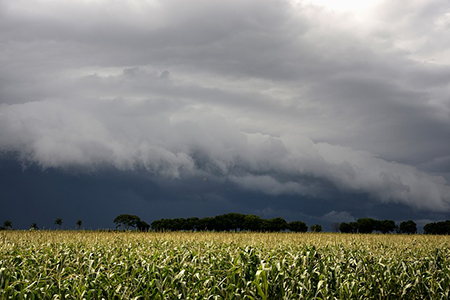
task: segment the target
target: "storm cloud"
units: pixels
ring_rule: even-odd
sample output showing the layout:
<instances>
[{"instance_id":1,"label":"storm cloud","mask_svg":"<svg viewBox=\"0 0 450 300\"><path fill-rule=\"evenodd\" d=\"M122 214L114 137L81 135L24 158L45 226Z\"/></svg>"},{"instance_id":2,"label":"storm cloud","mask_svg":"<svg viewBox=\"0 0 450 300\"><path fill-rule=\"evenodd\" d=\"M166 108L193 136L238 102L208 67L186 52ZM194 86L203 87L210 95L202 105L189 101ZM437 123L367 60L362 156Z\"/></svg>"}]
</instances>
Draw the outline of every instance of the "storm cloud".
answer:
<instances>
[{"instance_id":1,"label":"storm cloud","mask_svg":"<svg viewBox=\"0 0 450 300\"><path fill-rule=\"evenodd\" d=\"M414 213L450 212L450 38L450 5L448 1L374 1L365 5L349 0L337 4L329 1L176 1L81 1L0 1L0 151L22 164L25 173L30 165L37 165L42 172L52 169L62 173L91 175L108 169L122 174L122 179L137 174L139 185L158 186L159 200L178 198L169 191L177 187L186 199L203 193L215 201L234 202L227 209L241 209L262 215L276 207L293 219L313 214L298 212L297 217L288 213L293 202L313 198L336 206L316 212L316 218L351 220L353 214L382 216L362 204L359 212L350 210L354 200L359 195L362 202L407 207ZM260 196L260 205L253 204L238 193ZM281 196L290 199L285 208L276 206Z\"/></svg>"}]
</instances>

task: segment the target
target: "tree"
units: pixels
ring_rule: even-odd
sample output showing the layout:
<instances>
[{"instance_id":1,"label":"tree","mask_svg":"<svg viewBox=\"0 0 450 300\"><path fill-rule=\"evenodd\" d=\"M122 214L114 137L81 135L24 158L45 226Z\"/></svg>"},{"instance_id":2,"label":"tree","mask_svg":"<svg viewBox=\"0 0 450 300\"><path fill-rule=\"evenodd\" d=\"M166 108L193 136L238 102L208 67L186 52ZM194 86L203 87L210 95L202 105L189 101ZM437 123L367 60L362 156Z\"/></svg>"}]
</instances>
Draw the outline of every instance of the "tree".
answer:
<instances>
[{"instance_id":1,"label":"tree","mask_svg":"<svg viewBox=\"0 0 450 300\"><path fill-rule=\"evenodd\" d=\"M77 220L76 224L78 229L80 230L82 225L82 220L80 219L78 220Z\"/></svg>"},{"instance_id":2,"label":"tree","mask_svg":"<svg viewBox=\"0 0 450 300\"><path fill-rule=\"evenodd\" d=\"M244 230L253 231L261 231L262 229L262 220L259 216L253 215L245 215L243 224L243 228Z\"/></svg>"},{"instance_id":3,"label":"tree","mask_svg":"<svg viewBox=\"0 0 450 300\"><path fill-rule=\"evenodd\" d=\"M377 221L371 218L361 218L357 220L358 232L361 233L371 233L375 230L377 225Z\"/></svg>"},{"instance_id":4,"label":"tree","mask_svg":"<svg viewBox=\"0 0 450 300\"><path fill-rule=\"evenodd\" d=\"M137 229L140 231L149 231L150 227L150 225L144 221L140 220L139 220L137 224Z\"/></svg>"},{"instance_id":5,"label":"tree","mask_svg":"<svg viewBox=\"0 0 450 300\"><path fill-rule=\"evenodd\" d=\"M287 229L288 229L288 224L284 219L280 217L278 217L268 220L268 231L276 232L283 231Z\"/></svg>"},{"instance_id":6,"label":"tree","mask_svg":"<svg viewBox=\"0 0 450 300\"><path fill-rule=\"evenodd\" d=\"M193 217L191 218L187 218L185 224L184 230L195 231L197 228L199 224L199 220L201 220L197 217Z\"/></svg>"},{"instance_id":7,"label":"tree","mask_svg":"<svg viewBox=\"0 0 450 300\"><path fill-rule=\"evenodd\" d=\"M30 229L37 230L39 229L37 225L37 223L32 223L30 227Z\"/></svg>"},{"instance_id":8,"label":"tree","mask_svg":"<svg viewBox=\"0 0 450 300\"><path fill-rule=\"evenodd\" d=\"M353 226L351 224L344 222L342 222L339 227L339 230L343 233L353 233Z\"/></svg>"},{"instance_id":9,"label":"tree","mask_svg":"<svg viewBox=\"0 0 450 300\"><path fill-rule=\"evenodd\" d=\"M58 218L56 219L54 224L58 225L60 229L62 226L63 221L62 218Z\"/></svg>"},{"instance_id":10,"label":"tree","mask_svg":"<svg viewBox=\"0 0 450 300\"><path fill-rule=\"evenodd\" d=\"M381 220L383 221L378 221L377 224L376 230L381 232L385 234L391 232L395 231L396 224L395 223L393 220Z\"/></svg>"},{"instance_id":11,"label":"tree","mask_svg":"<svg viewBox=\"0 0 450 300\"><path fill-rule=\"evenodd\" d=\"M128 230L130 226L131 227L136 228L139 222L141 221L139 217L135 215L123 214L121 214L115 218L113 222L116 224L116 228L121 227L125 227L126 230Z\"/></svg>"},{"instance_id":12,"label":"tree","mask_svg":"<svg viewBox=\"0 0 450 300\"><path fill-rule=\"evenodd\" d=\"M212 230L213 228L214 219L215 218L211 217L200 218L197 224L197 228L195 229L202 231ZM152 228L154 228L153 226L153 222L152 224Z\"/></svg>"},{"instance_id":13,"label":"tree","mask_svg":"<svg viewBox=\"0 0 450 300\"><path fill-rule=\"evenodd\" d=\"M401 233L409 234L413 234L417 233L417 226L415 222L411 220L409 220L407 221L401 222L399 226L399 229Z\"/></svg>"},{"instance_id":14,"label":"tree","mask_svg":"<svg viewBox=\"0 0 450 300\"><path fill-rule=\"evenodd\" d=\"M213 218L213 225L212 229L219 231L228 231L233 230L235 231L240 230L244 228L245 216L246 215L235 213L227 213L229 214L225 214L217 216Z\"/></svg>"},{"instance_id":15,"label":"tree","mask_svg":"<svg viewBox=\"0 0 450 300\"><path fill-rule=\"evenodd\" d=\"M156 231L163 231L167 229L164 226L164 219L159 219L161 220L156 220L151 223L151 228Z\"/></svg>"},{"instance_id":16,"label":"tree","mask_svg":"<svg viewBox=\"0 0 450 300\"><path fill-rule=\"evenodd\" d=\"M358 226L357 222L350 222L349 224L351 227L352 233L357 233L358 231Z\"/></svg>"},{"instance_id":17,"label":"tree","mask_svg":"<svg viewBox=\"0 0 450 300\"><path fill-rule=\"evenodd\" d=\"M308 228L308 227L305 222L299 221L293 221L288 223L289 230L293 232L307 232Z\"/></svg>"},{"instance_id":18,"label":"tree","mask_svg":"<svg viewBox=\"0 0 450 300\"><path fill-rule=\"evenodd\" d=\"M12 229L12 222L9 220L5 220L3 223L4 230L5 229Z\"/></svg>"},{"instance_id":19,"label":"tree","mask_svg":"<svg viewBox=\"0 0 450 300\"><path fill-rule=\"evenodd\" d=\"M321 232L322 230L322 226L318 224L314 225L311 225L310 228L311 232Z\"/></svg>"},{"instance_id":20,"label":"tree","mask_svg":"<svg viewBox=\"0 0 450 300\"><path fill-rule=\"evenodd\" d=\"M450 233L450 220L446 220L448 221L442 221L434 223L429 223L424 226L424 233L427 234L445 235L449 235Z\"/></svg>"}]
</instances>

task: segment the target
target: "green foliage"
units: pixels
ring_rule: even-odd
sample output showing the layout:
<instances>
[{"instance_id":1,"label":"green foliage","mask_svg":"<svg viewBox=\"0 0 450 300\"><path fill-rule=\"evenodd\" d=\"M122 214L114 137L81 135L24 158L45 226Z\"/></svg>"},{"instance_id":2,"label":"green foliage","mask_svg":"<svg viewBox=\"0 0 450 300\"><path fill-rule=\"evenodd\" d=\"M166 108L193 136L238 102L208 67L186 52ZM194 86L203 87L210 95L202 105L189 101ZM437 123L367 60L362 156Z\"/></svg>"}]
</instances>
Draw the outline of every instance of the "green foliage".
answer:
<instances>
[{"instance_id":1,"label":"green foliage","mask_svg":"<svg viewBox=\"0 0 450 300\"><path fill-rule=\"evenodd\" d=\"M144 221L140 220L139 220L136 225L137 229L140 231L149 231L150 227L151 226Z\"/></svg>"},{"instance_id":2,"label":"green foliage","mask_svg":"<svg viewBox=\"0 0 450 300\"><path fill-rule=\"evenodd\" d=\"M12 222L9 220L5 220L3 223L3 228L6 229L12 229Z\"/></svg>"},{"instance_id":3,"label":"green foliage","mask_svg":"<svg viewBox=\"0 0 450 300\"><path fill-rule=\"evenodd\" d=\"M450 295L450 236L367 235L282 233L195 233L82 232L27 231L2 231L0 235L0 299L270 299L448 299Z\"/></svg>"},{"instance_id":4,"label":"green foliage","mask_svg":"<svg viewBox=\"0 0 450 300\"><path fill-rule=\"evenodd\" d=\"M375 230L377 225L377 221L371 218L361 218L359 219L358 219L356 223L357 223L358 232L361 233L371 233Z\"/></svg>"},{"instance_id":5,"label":"green foliage","mask_svg":"<svg viewBox=\"0 0 450 300\"><path fill-rule=\"evenodd\" d=\"M396 227L396 225L394 221L392 220L381 220L383 221L378 221L376 228L376 230L382 232L380 233L385 233L394 232Z\"/></svg>"},{"instance_id":6,"label":"green foliage","mask_svg":"<svg viewBox=\"0 0 450 300\"><path fill-rule=\"evenodd\" d=\"M168 219L163 219L157 220L151 223L152 229L158 231L236 231L258 231L260 232L265 231L274 232L283 231L289 229L289 225L283 218L279 217L268 220L255 215L250 215L234 213L229 213L227 214L219 215L214 217L198 218L190 218L186 219L182 218Z\"/></svg>"},{"instance_id":7,"label":"green foliage","mask_svg":"<svg viewBox=\"0 0 450 300\"><path fill-rule=\"evenodd\" d=\"M289 230L291 230L293 232L306 232L308 229L308 227L305 222L299 221L293 221L289 223L288 222Z\"/></svg>"},{"instance_id":8,"label":"green foliage","mask_svg":"<svg viewBox=\"0 0 450 300\"><path fill-rule=\"evenodd\" d=\"M259 216L253 215L245 215L244 219L243 228L244 230L253 231L261 231L261 225L263 222L263 221Z\"/></svg>"},{"instance_id":9,"label":"green foliage","mask_svg":"<svg viewBox=\"0 0 450 300\"><path fill-rule=\"evenodd\" d=\"M357 227L355 226L353 226L353 224L356 225L356 223L350 223L342 222L339 227L339 230L343 233L353 233L357 232Z\"/></svg>"},{"instance_id":10,"label":"green foliage","mask_svg":"<svg viewBox=\"0 0 450 300\"><path fill-rule=\"evenodd\" d=\"M427 234L433 234L446 235L450 235L450 220L446 220L446 221L437 222L429 223L424 226L424 233Z\"/></svg>"},{"instance_id":11,"label":"green foliage","mask_svg":"<svg viewBox=\"0 0 450 300\"><path fill-rule=\"evenodd\" d=\"M415 222L411 220L409 220L407 221L401 222L399 226L400 233L413 234L417 233L417 227Z\"/></svg>"},{"instance_id":12,"label":"green foliage","mask_svg":"<svg viewBox=\"0 0 450 300\"><path fill-rule=\"evenodd\" d=\"M278 217L276 218L275 218L268 220L267 224L266 231L275 232L283 231L289 228L288 224L283 218L279 217Z\"/></svg>"},{"instance_id":13,"label":"green foliage","mask_svg":"<svg viewBox=\"0 0 450 300\"><path fill-rule=\"evenodd\" d=\"M377 220L370 218L361 218L354 222L348 223L342 222L339 226L339 230L343 233L371 233L375 231L378 231L382 233L386 233L393 232L396 228L396 223L392 220Z\"/></svg>"},{"instance_id":14,"label":"green foliage","mask_svg":"<svg viewBox=\"0 0 450 300\"><path fill-rule=\"evenodd\" d=\"M311 225L310 228L311 232L322 232L322 226L318 224L314 225Z\"/></svg>"},{"instance_id":15,"label":"green foliage","mask_svg":"<svg viewBox=\"0 0 450 300\"><path fill-rule=\"evenodd\" d=\"M142 222L140 218L139 217L135 215L126 214L122 214L118 216L112 221L116 224L117 228L120 227L124 228L123 227L127 230L131 227L136 228L140 222Z\"/></svg>"},{"instance_id":16,"label":"green foliage","mask_svg":"<svg viewBox=\"0 0 450 300\"><path fill-rule=\"evenodd\" d=\"M54 223L54 224L59 226L60 227L61 227L63 222L62 218L57 218Z\"/></svg>"}]
</instances>

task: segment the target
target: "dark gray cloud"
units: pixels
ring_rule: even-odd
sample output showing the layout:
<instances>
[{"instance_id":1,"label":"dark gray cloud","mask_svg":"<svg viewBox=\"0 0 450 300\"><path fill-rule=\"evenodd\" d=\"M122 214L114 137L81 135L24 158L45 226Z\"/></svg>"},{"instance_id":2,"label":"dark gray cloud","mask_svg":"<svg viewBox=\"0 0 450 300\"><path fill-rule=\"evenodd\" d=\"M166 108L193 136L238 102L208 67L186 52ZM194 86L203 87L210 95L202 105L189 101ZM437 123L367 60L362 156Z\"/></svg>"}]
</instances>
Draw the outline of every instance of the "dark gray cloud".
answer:
<instances>
[{"instance_id":1,"label":"dark gray cloud","mask_svg":"<svg viewBox=\"0 0 450 300\"><path fill-rule=\"evenodd\" d=\"M411 211L407 205L387 203L381 203L372 200L362 193L356 194L342 192L327 182L321 182L322 193L329 196L320 198L294 195L269 195L263 192L236 189L233 183L222 181L212 177L192 177L181 180L163 180L150 174L146 170L123 171L107 168L99 169L94 172L77 171L73 169L69 172L52 168L43 170L35 164L30 164L25 168L12 157L3 156L0 161L0 186L2 193L2 209L0 213L0 220L11 219L15 228L26 228L35 222L41 228L55 228L54 220L62 217L64 228L75 228L77 219L83 220L84 228L114 228L113 219L120 213L136 214L148 222L161 218L189 217L196 216L201 217L212 216L230 212L257 214L265 218L282 217L289 221L296 220L303 220L309 225L319 223L323 225L325 230L332 230L331 225L336 222L351 221L362 216L367 216L380 219L388 218L398 222L412 218L418 221L424 220L423 225L429 220L441 219L446 217L445 213Z\"/></svg>"},{"instance_id":2,"label":"dark gray cloud","mask_svg":"<svg viewBox=\"0 0 450 300\"><path fill-rule=\"evenodd\" d=\"M377 1L368 6L347 0L340 6L328 1L231 1L217 3L209 1L140 1L71 3L60 1L51 2L0 1L0 151L17 155L13 158L46 172L55 172L53 178L76 171L95 181L91 174L103 169L102 178L111 172L136 185L145 186L147 182L168 199L178 199L183 194L166 192L177 187L190 197L183 204L208 199L204 212L239 210L268 215L278 213L286 215L348 220L359 215L351 209L353 199L360 198L360 215L381 214L383 205L403 207L424 214L449 211L450 197L448 157L450 150L450 58L448 32L450 24L450 7L448 1ZM310 201L292 214L290 209L305 201L293 199L315 199L331 208L325 211ZM132 206L147 196L134 192L126 196ZM246 195L260 198L263 205L247 200ZM205 182L214 182L214 189L204 189ZM162 196L158 201L161 206L169 205Z\"/></svg>"}]
</instances>

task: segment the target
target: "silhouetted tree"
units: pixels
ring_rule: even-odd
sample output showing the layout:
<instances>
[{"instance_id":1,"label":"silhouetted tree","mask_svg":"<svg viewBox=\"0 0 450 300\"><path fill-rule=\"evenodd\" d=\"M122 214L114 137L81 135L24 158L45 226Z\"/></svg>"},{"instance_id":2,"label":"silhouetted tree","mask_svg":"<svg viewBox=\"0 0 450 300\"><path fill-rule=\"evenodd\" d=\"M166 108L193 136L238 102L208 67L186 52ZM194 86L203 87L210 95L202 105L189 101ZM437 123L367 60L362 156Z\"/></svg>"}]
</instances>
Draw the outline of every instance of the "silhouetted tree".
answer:
<instances>
[{"instance_id":1,"label":"silhouetted tree","mask_svg":"<svg viewBox=\"0 0 450 300\"><path fill-rule=\"evenodd\" d=\"M212 221L210 230L220 231L224 231L228 230L231 226L229 223L229 220L223 215L219 215L221 216L215 216Z\"/></svg>"},{"instance_id":2,"label":"silhouetted tree","mask_svg":"<svg viewBox=\"0 0 450 300\"><path fill-rule=\"evenodd\" d=\"M244 228L245 215L236 213L227 213L229 214L225 214L214 217L213 223L213 227L212 229L219 231L228 231L232 230L236 231Z\"/></svg>"},{"instance_id":3,"label":"silhouetted tree","mask_svg":"<svg viewBox=\"0 0 450 300\"><path fill-rule=\"evenodd\" d=\"M357 233L358 231L358 226L357 222L350 222L349 225L351 226L352 230L353 233Z\"/></svg>"},{"instance_id":4,"label":"silhouetted tree","mask_svg":"<svg viewBox=\"0 0 450 300\"><path fill-rule=\"evenodd\" d=\"M377 221L371 218L361 218L359 219L358 219L356 223L357 223L358 232L361 233L371 233L375 230L377 225Z\"/></svg>"},{"instance_id":5,"label":"silhouetted tree","mask_svg":"<svg viewBox=\"0 0 450 300\"><path fill-rule=\"evenodd\" d=\"M276 232L283 231L289 228L288 224L284 219L280 217L278 217L268 220L268 225L267 230L272 232Z\"/></svg>"},{"instance_id":6,"label":"silhouetted tree","mask_svg":"<svg viewBox=\"0 0 450 300\"><path fill-rule=\"evenodd\" d=\"M446 221L437 222L433 223L429 223L424 226L424 233L427 234L445 235L449 235L450 233L450 220L448 220Z\"/></svg>"},{"instance_id":7,"label":"silhouetted tree","mask_svg":"<svg viewBox=\"0 0 450 300\"><path fill-rule=\"evenodd\" d=\"M156 220L151 223L151 228L156 231L161 231L165 230L164 226L163 225L163 219L159 219L161 220Z\"/></svg>"},{"instance_id":8,"label":"silhouetted tree","mask_svg":"<svg viewBox=\"0 0 450 300\"><path fill-rule=\"evenodd\" d=\"M354 228L348 223L344 222L342 222L339 227L339 230L343 233L353 233L352 229Z\"/></svg>"},{"instance_id":9,"label":"silhouetted tree","mask_svg":"<svg viewBox=\"0 0 450 300\"><path fill-rule=\"evenodd\" d=\"M63 221L62 218L57 218L54 223L54 224L59 226L60 230L61 229Z\"/></svg>"},{"instance_id":10,"label":"silhouetted tree","mask_svg":"<svg viewBox=\"0 0 450 300\"><path fill-rule=\"evenodd\" d=\"M197 230L198 224L199 226L199 220L201 220L197 217L193 217L191 218L187 218L185 221L184 231L185 230L193 231Z\"/></svg>"},{"instance_id":11,"label":"silhouetted tree","mask_svg":"<svg viewBox=\"0 0 450 300\"><path fill-rule=\"evenodd\" d=\"M289 230L293 232L307 232L308 228L308 227L305 222L299 221L293 221L288 223Z\"/></svg>"},{"instance_id":12,"label":"silhouetted tree","mask_svg":"<svg viewBox=\"0 0 450 300\"><path fill-rule=\"evenodd\" d=\"M30 229L38 230L39 229L37 225L37 223L32 223L30 227Z\"/></svg>"},{"instance_id":13,"label":"silhouetted tree","mask_svg":"<svg viewBox=\"0 0 450 300\"><path fill-rule=\"evenodd\" d=\"M343 233L354 233L358 232L358 226L356 222L349 222L351 223L342 222L339 227L339 230Z\"/></svg>"},{"instance_id":14,"label":"silhouetted tree","mask_svg":"<svg viewBox=\"0 0 450 300\"><path fill-rule=\"evenodd\" d=\"M269 220L261 218L260 229L260 231L265 231L263 232L270 231L270 224Z\"/></svg>"},{"instance_id":15,"label":"silhouetted tree","mask_svg":"<svg viewBox=\"0 0 450 300\"><path fill-rule=\"evenodd\" d=\"M82 220L80 219L78 220L77 220L76 224L78 229L80 230L82 225Z\"/></svg>"},{"instance_id":16,"label":"silhouetted tree","mask_svg":"<svg viewBox=\"0 0 450 300\"><path fill-rule=\"evenodd\" d=\"M415 222L411 220L409 220L407 221L401 222L399 226L399 229L401 233L409 234L413 234L417 233L417 226Z\"/></svg>"},{"instance_id":17,"label":"silhouetted tree","mask_svg":"<svg viewBox=\"0 0 450 300\"><path fill-rule=\"evenodd\" d=\"M12 222L9 220L5 220L3 223L3 228L7 230L10 229L12 229Z\"/></svg>"},{"instance_id":18,"label":"silhouetted tree","mask_svg":"<svg viewBox=\"0 0 450 300\"><path fill-rule=\"evenodd\" d=\"M243 228L244 230L253 231L262 231L263 229L263 221L259 216L253 215L245 215L243 224Z\"/></svg>"},{"instance_id":19,"label":"silhouetted tree","mask_svg":"<svg viewBox=\"0 0 450 300\"><path fill-rule=\"evenodd\" d=\"M150 229L150 225L145 222L146 221L139 220L137 224L137 229L140 231L148 231Z\"/></svg>"},{"instance_id":20,"label":"silhouetted tree","mask_svg":"<svg viewBox=\"0 0 450 300\"><path fill-rule=\"evenodd\" d=\"M204 217L206 218L201 218L197 223L197 228L195 229L202 231L212 230L213 228L214 218L210 217ZM152 227L153 229L153 224Z\"/></svg>"},{"instance_id":21,"label":"silhouetted tree","mask_svg":"<svg viewBox=\"0 0 450 300\"><path fill-rule=\"evenodd\" d=\"M385 234L390 232L394 232L396 227L396 225L394 221L392 220L384 220L380 221L377 221L377 223L376 230L381 232Z\"/></svg>"},{"instance_id":22,"label":"silhouetted tree","mask_svg":"<svg viewBox=\"0 0 450 300\"><path fill-rule=\"evenodd\" d=\"M255 215L250 215L235 213L229 213L227 214L219 215L214 217L196 218L191 218L185 219L181 218L156 220L151 223L151 228L156 231L196 230L205 231L203 230L218 231L236 231L240 230L257 231L282 231L288 229L302 231L307 231L306 223L299 221L292 222L292 228L284 219L279 217L268 220Z\"/></svg>"},{"instance_id":23,"label":"silhouetted tree","mask_svg":"<svg viewBox=\"0 0 450 300\"><path fill-rule=\"evenodd\" d=\"M116 224L116 228L121 227L125 227L126 230L128 230L130 226L131 227L136 228L139 222L141 221L139 217L135 215L123 214L121 214L115 218L113 222Z\"/></svg>"},{"instance_id":24,"label":"silhouetted tree","mask_svg":"<svg viewBox=\"0 0 450 300\"><path fill-rule=\"evenodd\" d=\"M318 224L314 225L311 225L310 228L311 232L321 232L322 230L322 226Z\"/></svg>"}]
</instances>

